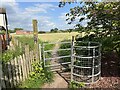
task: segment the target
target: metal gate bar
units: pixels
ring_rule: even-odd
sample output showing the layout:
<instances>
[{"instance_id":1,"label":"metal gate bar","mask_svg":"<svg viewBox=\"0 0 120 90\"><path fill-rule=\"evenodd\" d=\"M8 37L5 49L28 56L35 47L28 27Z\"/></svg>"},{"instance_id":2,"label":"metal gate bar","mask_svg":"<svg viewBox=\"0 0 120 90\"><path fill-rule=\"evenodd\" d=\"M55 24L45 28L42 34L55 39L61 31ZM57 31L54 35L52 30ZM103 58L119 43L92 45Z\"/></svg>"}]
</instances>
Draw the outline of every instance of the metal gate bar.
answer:
<instances>
[{"instance_id":1,"label":"metal gate bar","mask_svg":"<svg viewBox=\"0 0 120 90\"><path fill-rule=\"evenodd\" d=\"M46 53L47 53L51 52L52 54L53 50L44 50L46 45L51 44L68 44L72 42L53 42L51 43L43 43L42 46L43 57L44 67L58 66L61 65L70 64L72 62L66 62L58 64L50 65L46 65L46 61L49 60L61 59L64 58L71 57L71 55L61 56L53 58L46 58L45 52ZM70 48L66 48L68 49L59 49L56 51L66 51L67 50L68 51L72 49Z\"/></svg>"},{"instance_id":2,"label":"metal gate bar","mask_svg":"<svg viewBox=\"0 0 120 90\"><path fill-rule=\"evenodd\" d=\"M42 57L44 63L44 67L54 67L54 66L56 67L61 65L62 67L62 65L71 64L70 69L71 67L71 81L78 82L78 83L83 81L80 80L80 78L86 79L86 82L84 79L84 83L86 84L90 84L95 82L100 79L101 75L101 44L98 43L100 42L90 42L76 41L75 42L74 37L72 37L72 41L68 42L55 42L47 43L43 43L41 47L42 49L42 55L43 59ZM57 52L60 51L70 51L71 53L70 55L60 56L58 56L54 58L50 57L48 58L46 57L46 53L51 53L54 51L52 50L45 50L45 46L49 44L71 44L71 47L70 48L62 49L58 49ZM46 62L46 61L50 60L50 61L52 60L64 58L69 58L70 56L71 60L70 62L64 62L56 64L47 65ZM86 52L84 56L84 52L82 54L82 50L85 51ZM77 62L79 64L74 64ZM87 52L87 57L86 55ZM89 65L90 63L90 67Z\"/></svg>"}]
</instances>

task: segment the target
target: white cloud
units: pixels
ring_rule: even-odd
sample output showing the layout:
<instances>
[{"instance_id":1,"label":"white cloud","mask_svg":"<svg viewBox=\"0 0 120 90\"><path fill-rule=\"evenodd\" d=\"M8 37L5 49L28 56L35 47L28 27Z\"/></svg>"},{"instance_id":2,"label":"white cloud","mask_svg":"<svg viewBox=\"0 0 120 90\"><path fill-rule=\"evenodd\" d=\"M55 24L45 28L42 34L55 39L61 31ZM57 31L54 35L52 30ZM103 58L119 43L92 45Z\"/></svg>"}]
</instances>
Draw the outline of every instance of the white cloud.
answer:
<instances>
[{"instance_id":1,"label":"white cloud","mask_svg":"<svg viewBox=\"0 0 120 90\"><path fill-rule=\"evenodd\" d=\"M24 9L28 12L32 12L33 14L33 12L40 13L47 13L47 10L55 10L53 9L58 7L51 4L36 4L32 7L29 7Z\"/></svg>"},{"instance_id":2,"label":"white cloud","mask_svg":"<svg viewBox=\"0 0 120 90\"><path fill-rule=\"evenodd\" d=\"M64 13L60 13L62 14L57 18L64 20L65 20L69 17L65 15L67 14L65 11Z\"/></svg>"},{"instance_id":3,"label":"white cloud","mask_svg":"<svg viewBox=\"0 0 120 90\"><path fill-rule=\"evenodd\" d=\"M63 30L65 29L74 28L74 27L76 23L75 23L68 25L66 20L67 16L66 18L66 12L62 13L61 14L55 22L54 17L53 18L49 16L47 15L49 15L48 10L52 10L53 11L58 7L54 5L49 3L41 3L35 4L31 6L25 8L21 8L19 5L19 3L18 3L13 0L13 2L9 3L2 2L2 6L5 7L6 7L7 11L8 20L10 30L11 29L15 29L13 28L19 27L24 28L26 30L30 30L34 29L32 27L32 19L37 19L38 21L38 29L43 31L47 31L53 28L58 28ZM85 21L84 23L83 21L83 25L85 25L87 21Z\"/></svg>"},{"instance_id":4,"label":"white cloud","mask_svg":"<svg viewBox=\"0 0 120 90\"><path fill-rule=\"evenodd\" d=\"M24 28L26 30L32 30L32 19L36 19L38 20L38 24L39 30L49 30L50 26L51 28L56 26L55 25L50 19L51 19L51 18L47 16L42 16L39 14L37 13L43 13L47 12L47 10L56 8L57 7L51 4L36 4L32 7L30 7L23 9L20 8L18 3L14 2L6 3L7 2L2 2L2 7L5 7L7 12L9 27L11 29L15 29L13 28L19 27Z\"/></svg>"},{"instance_id":5,"label":"white cloud","mask_svg":"<svg viewBox=\"0 0 120 90\"><path fill-rule=\"evenodd\" d=\"M1 2L15 2L15 0L1 0Z\"/></svg>"}]
</instances>

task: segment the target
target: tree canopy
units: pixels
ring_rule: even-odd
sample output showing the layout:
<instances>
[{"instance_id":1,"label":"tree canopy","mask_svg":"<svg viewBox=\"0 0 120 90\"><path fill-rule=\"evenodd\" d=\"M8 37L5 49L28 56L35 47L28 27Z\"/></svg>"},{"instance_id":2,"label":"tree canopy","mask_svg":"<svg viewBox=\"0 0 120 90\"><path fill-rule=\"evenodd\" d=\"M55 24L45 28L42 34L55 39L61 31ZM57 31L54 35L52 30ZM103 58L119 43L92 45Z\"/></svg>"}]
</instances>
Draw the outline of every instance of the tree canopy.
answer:
<instances>
[{"instance_id":1,"label":"tree canopy","mask_svg":"<svg viewBox=\"0 0 120 90\"><path fill-rule=\"evenodd\" d=\"M120 2L80 2L80 5L70 9L70 12L66 14L68 23L69 24L73 23L75 20L79 18L79 23L75 24L77 25L75 26L79 28L79 31L84 32L82 31L89 33L89 32L93 32L95 33L94 35L86 36L84 38L85 40L89 40L98 41L102 43L103 51L109 50L116 50L120 55ZM85 20L88 20L87 25L88 26L83 28L80 23ZM66 3L64 2L60 2L59 5L60 7L64 7ZM72 3L70 2L69 2L70 4Z\"/></svg>"},{"instance_id":2,"label":"tree canopy","mask_svg":"<svg viewBox=\"0 0 120 90\"><path fill-rule=\"evenodd\" d=\"M106 33L103 35L113 34L110 32L115 32L115 34L120 34L120 2L98 2L100 3L96 2L83 2L79 3L81 4L80 6L76 6L76 7L70 9L70 12L65 15L69 17L66 19L68 22L68 24L70 24L75 21L75 19L79 17L79 22L81 22L87 19L88 20L90 20L90 23L89 21L86 29L86 30L90 30L94 28L98 30L100 28L104 29L102 30L104 31L101 31ZM60 6L59 4L60 7L65 5L65 2L60 2ZM78 27L81 26L79 23L75 25Z\"/></svg>"}]
</instances>

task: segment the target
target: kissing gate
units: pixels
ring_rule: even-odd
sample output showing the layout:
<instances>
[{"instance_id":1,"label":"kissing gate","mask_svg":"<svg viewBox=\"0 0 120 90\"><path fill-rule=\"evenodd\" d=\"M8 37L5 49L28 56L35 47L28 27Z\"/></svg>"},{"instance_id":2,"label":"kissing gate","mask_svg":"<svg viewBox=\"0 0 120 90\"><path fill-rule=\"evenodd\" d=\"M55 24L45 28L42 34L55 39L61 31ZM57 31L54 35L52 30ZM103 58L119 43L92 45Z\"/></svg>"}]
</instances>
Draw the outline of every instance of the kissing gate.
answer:
<instances>
[{"instance_id":1,"label":"kissing gate","mask_svg":"<svg viewBox=\"0 0 120 90\"><path fill-rule=\"evenodd\" d=\"M82 82L84 82L86 84L90 84L95 82L100 79L101 71L101 44L100 44L97 42L91 42L75 41L73 36L72 41L63 42L47 43L43 43L42 46L42 59L44 63L44 67L48 67L49 68L53 71L61 70L70 68L71 76L71 81L73 81L77 83ZM55 48L52 50L46 50L46 49L50 44L53 45L55 45Z\"/></svg>"}]
</instances>

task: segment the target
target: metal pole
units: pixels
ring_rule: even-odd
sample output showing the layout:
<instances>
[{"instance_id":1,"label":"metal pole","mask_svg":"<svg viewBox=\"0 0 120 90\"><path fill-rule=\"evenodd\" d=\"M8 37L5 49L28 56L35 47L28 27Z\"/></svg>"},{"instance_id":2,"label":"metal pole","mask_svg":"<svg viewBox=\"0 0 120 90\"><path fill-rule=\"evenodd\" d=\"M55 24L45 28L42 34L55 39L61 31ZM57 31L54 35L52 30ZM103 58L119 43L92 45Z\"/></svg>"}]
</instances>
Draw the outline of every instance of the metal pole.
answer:
<instances>
[{"instance_id":1,"label":"metal pole","mask_svg":"<svg viewBox=\"0 0 120 90\"><path fill-rule=\"evenodd\" d=\"M102 72L101 71L101 48L102 44L100 44L99 47L99 64L100 64L99 68L99 72ZM100 73L99 78L100 80L101 74L101 73Z\"/></svg>"},{"instance_id":2,"label":"metal pole","mask_svg":"<svg viewBox=\"0 0 120 90\"><path fill-rule=\"evenodd\" d=\"M45 66L45 57L44 48L44 44L42 44L42 50L43 62L43 69Z\"/></svg>"},{"instance_id":3,"label":"metal pole","mask_svg":"<svg viewBox=\"0 0 120 90\"><path fill-rule=\"evenodd\" d=\"M74 50L73 52L74 46L74 36L72 36L71 49L71 83L73 80L73 69L74 67L73 68L74 60Z\"/></svg>"},{"instance_id":4,"label":"metal pole","mask_svg":"<svg viewBox=\"0 0 120 90\"><path fill-rule=\"evenodd\" d=\"M93 50L93 56L92 69L92 84L94 81L94 72L95 66L94 68L95 56L95 47Z\"/></svg>"},{"instance_id":5,"label":"metal pole","mask_svg":"<svg viewBox=\"0 0 120 90\"><path fill-rule=\"evenodd\" d=\"M41 44L39 44L39 57L40 55L39 59L40 57L40 63L42 59L41 56L42 58L41 53Z\"/></svg>"}]
</instances>

